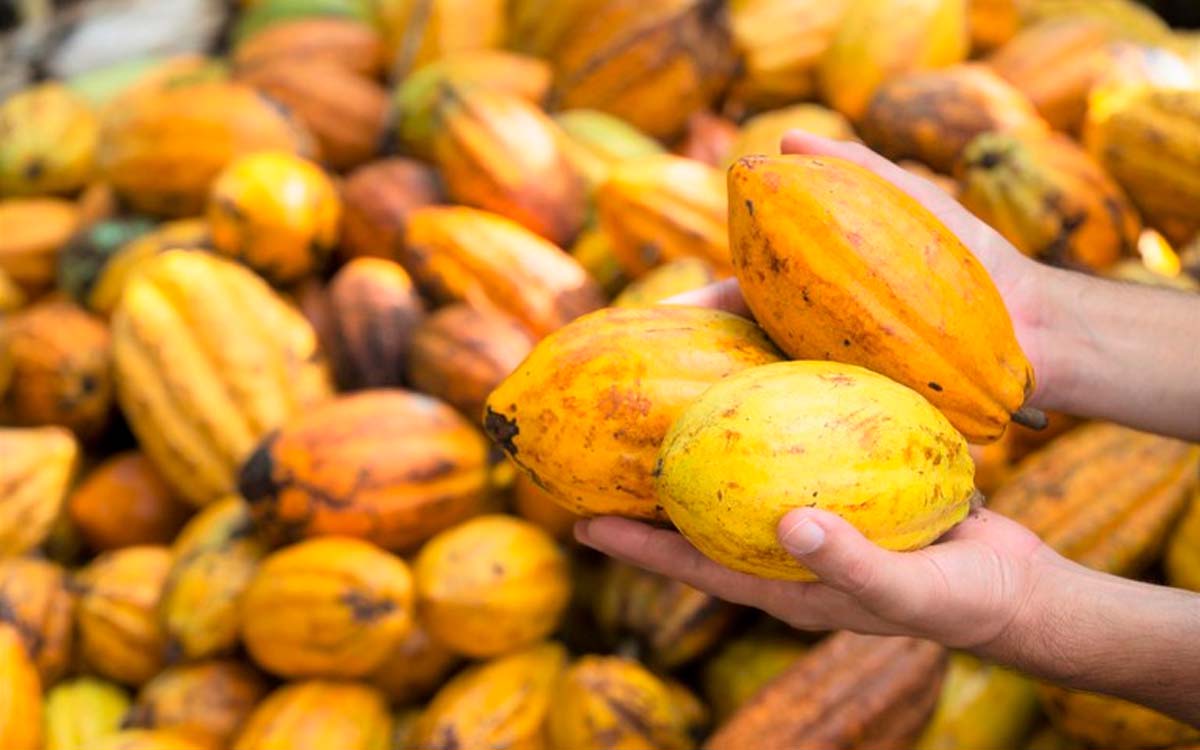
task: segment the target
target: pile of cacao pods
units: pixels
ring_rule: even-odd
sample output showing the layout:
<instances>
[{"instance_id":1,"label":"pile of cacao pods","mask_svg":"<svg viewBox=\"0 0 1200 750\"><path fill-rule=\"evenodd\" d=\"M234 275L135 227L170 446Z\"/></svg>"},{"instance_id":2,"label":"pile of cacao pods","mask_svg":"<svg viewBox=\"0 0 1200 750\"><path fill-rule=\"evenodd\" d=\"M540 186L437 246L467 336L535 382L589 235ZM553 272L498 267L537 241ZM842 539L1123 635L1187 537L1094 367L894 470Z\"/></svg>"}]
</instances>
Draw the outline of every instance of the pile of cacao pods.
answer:
<instances>
[{"instance_id":1,"label":"pile of cacao pods","mask_svg":"<svg viewBox=\"0 0 1200 750\"><path fill-rule=\"evenodd\" d=\"M686 527L656 493L749 453L706 441L704 425L720 424L736 380L779 391L768 373L795 343L733 315L654 303L745 270L729 231L787 239L786 204L754 187L773 168L781 136L793 129L865 143L946 191L1030 256L1082 272L1200 292L1200 34L1173 29L1133 0L245 0L233 5L222 46L207 56L141 58L25 89L0 104L0 748L7 750L207 750L919 748L1151 748L1200 746L1200 732L1133 704L1061 689L916 639L797 633L763 615L586 551L570 539L576 515L619 514ZM993 507L1027 525L1063 554L1099 570L1200 591L1200 448L1056 413L1042 432L1005 424L1024 396L1018 377L1015 400L989 422L956 412L940 382L892 400L950 435L946 466ZM863 234L926 224L909 203L884 201ZM1007 323L964 313L976 340L995 344ZM854 341L837 335L812 356L850 362ZM798 576L766 554L748 570ZM775 408L763 398L738 403L753 421ZM814 376L847 386L835 365L820 364ZM902 382L907 363L894 354L886 373ZM947 527L924 521L923 544ZM832 461L852 433L826 443ZM698 523L725 524L714 509Z\"/></svg>"}]
</instances>

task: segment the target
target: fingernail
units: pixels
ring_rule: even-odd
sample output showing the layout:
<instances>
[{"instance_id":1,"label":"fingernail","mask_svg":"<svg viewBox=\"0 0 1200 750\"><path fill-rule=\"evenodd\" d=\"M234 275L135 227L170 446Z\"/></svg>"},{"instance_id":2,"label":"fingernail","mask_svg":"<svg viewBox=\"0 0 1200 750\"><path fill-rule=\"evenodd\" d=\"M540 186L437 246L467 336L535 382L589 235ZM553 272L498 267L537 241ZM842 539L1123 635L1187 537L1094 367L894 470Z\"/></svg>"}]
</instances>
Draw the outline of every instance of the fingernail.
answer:
<instances>
[{"instance_id":1,"label":"fingernail","mask_svg":"<svg viewBox=\"0 0 1200 750\"><path fill-rule=\"evenodd\" d=\"M803 555L810 554L818 549L825 540L825 532L817 523L809 519L803 519L794 524L786 531L781 539L783 546L790 552L797 555Z\"/></svg>"},{"instance_id":2,"label":"fingernail","mask_svg":"<svg viewBox=\"0 0 1200 750\"><path fill-rule=\"evenodd\" d=\"M578 542L586 544L588 539L588 530L589 521L585 520L580 520L575 523L573 530L574 537Z\"/></svg>"}]
</instances>

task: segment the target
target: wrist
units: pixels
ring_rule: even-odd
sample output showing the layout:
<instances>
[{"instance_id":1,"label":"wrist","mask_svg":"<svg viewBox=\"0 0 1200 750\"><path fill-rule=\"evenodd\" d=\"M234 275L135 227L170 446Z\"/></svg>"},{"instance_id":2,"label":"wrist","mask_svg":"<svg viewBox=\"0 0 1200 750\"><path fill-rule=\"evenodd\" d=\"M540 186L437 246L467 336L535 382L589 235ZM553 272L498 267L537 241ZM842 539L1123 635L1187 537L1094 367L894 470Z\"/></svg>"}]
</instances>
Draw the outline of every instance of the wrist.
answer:
<instances>
[{"instance_id":1,"label":"wrist","mask_svg":"<svg viewBox=\"0 0 1200 750\"><path fill-rule=\"evenodd\" d=\"M1022 273L1022 279L1013 291L1013 316L1017 329L1019 342L1034 368L1036 388L1029 400L1030 405L1045 409L1063 409L1078 380L1075 376L1081 357L1079 338L1070 332L1077 330L1077 311L1081 292L1080 275L1030 260Z\"/></svg>"}]
</instances>

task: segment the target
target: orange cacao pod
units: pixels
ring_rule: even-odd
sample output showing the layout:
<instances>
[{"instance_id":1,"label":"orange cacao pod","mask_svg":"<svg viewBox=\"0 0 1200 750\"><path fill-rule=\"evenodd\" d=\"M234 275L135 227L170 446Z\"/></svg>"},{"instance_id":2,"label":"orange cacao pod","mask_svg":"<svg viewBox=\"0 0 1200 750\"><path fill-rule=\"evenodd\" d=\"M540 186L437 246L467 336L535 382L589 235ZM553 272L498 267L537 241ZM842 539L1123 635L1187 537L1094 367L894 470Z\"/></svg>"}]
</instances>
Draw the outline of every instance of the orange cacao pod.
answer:
<instances>
[{"instance_id":1,"label":"orange cacao pod","mask_svg":"<svg viewBox=\"0 0 1200 750\"><path fill-rule=\"evenodd\" d=\"M0 199L0 270L27 294L35 296L42 293L54 283L59 253L79 226L80 212L76 204L66 200L50 198Z\"/></svg>"},{"instance_id":2,"label":"orange cacao pod","mask_svg":"<svg viewBox=\"0 0 1200 750\"><path fill-rule=\"evenodd\" d=\"M1200 742L1200 728L1192 727L1149 708L1109 696L1068 690L1050 685L1041 685L1038 692L1042 707L1054 727L1061 733L1090 747L1131 748L1179 747Z\"/></svg>"},{"instance_id":3,"label":"orange cacao pod","mask_svg":"<svg viewBox=\"0 0 1200 750\"><path fill-rule=\"evenodd\" d=\"M212 746L171 730L123 729L121 731L104 735L88 746L89 750L212 750Z\"/></svg>"},{"instance_id":4,"label":"orange cacao pod","mask_svg":"<svg viewBox=\"0 0 1200 750\"><path fill-rule=\"evenodd\" d=\"M684 136L675 149L675 154L716 167L722 166L738 134L738 125L730 119L703 110L694 113L689 117Z\"/></svg>"},{"instance_id":5,"label":"orange cacao pod","mask_svg":"<svg viewBox=\"0 0 1200 750\"><path fill-rule=\"evenodd\" d=\"M632 307L656 304L682 293L702 288L718 280L718 275L712 265L703 259L695 257L684 257L654 269L629 284L613 301L614 307Z\"/></svg>"},{"instance_id":6,"label":"orange cacao pod","mask_svg":"<svg viewBox=\"0 0 1200 750\"><path fill-rule=\"evenodd\" d=\"M780 152L782 138L789 131L797 129L828 138L839 140L858 141L858 136L849 121L839 112L817 104L803 103L762 113L748 119L742 124L725 158L718 166L725 168L734 160L742 156L757 154L776 154Z\"/></svg>"},{"instance_id":7,"label":"orange cacao pod","mask_svg":"<svg viewBox=\"0 0 1200 750\"><path fill-rule=\"evenodd\" d=\"M0 745L7 750L42 750L42 699L41 686L36 668L28 655L19 633L11 624L0 622Z\"/></svg>"},{"instance_id":8,"label":"orange cacao pod","mask_svg":"<svg viewBox=\"0 0 1200 750\"><path fill-rule=\"evenodd\" d=\"M277 689L259 704L232 745L232 750L274 750L278 748L298 750L386 750L391 747L392 719L383 696L376 690L362 684L311 680L287 684Z\"/></svg>"},{"instance_id":9,"label":"orange cacao pod","mask_svg":"<svg viewBox=\"0 0 1200 750\"><path fill-rule=\"evenodd\" d=\"M339 252L346 258L365 256L399 259L402 255L405 228L409 214L418 208L440 202L441 190L437 177L431 168L417 161L399 158L391 158L370 163L351 172L341 184L343 210Z\"/></svg>"},{"instance_id":10,"label":"orange cacao pod","mask_svg":"<svg viewBox=\"0 0 1200 750\"><path fill-rule=\"evenodd\" d=\"M395 704L404 705L426 698L438 688L460 660L454 652L432 639L427 631L418 621L375 671L368 676L367 681L380 690Z\"/></svg>"},{"instance_id":11,"label":"orange cacao pod","mask_svg":"<svg viewBox=\"0 0 1200 750\"><path fill-rule=\"evenodd\" d=\"M69 582L65 571L55 563L28 557L0 557L0 623L8 623L20 637L41 678L41 683L48 688L62 677L70 665L73 653L74 596L69 588Z\"/></svg>"},{"instance_id":12,"label":"orange cacao pod","mask_svg":"<svg viewBox=\"0 0 1200 750\"><path fill-rule=\"evenodd\" d=\"M389 63L389 71L393 79L400 80L427 63L439 61L458 53L484 50L499 46L504 39L505 0L473 0L466 6L458 0L372 0L374 20L384 35Z\"/></svg>"},{"instance_id":13,"label":"orange cacao pod","mask_svg":"<svg viewBox=\"0 0 1200 750\"><path fill-rule=\"evenodd\" d=\"M382 40L371 26L354 19L329 16L309 16L273 25L237 44L232 55L234 65L241 72L268 65L320 63L335 65L358 75L372 77L380 75L386 66Z\"/></svg>"},{"instance_id":14,"label":"orange cacao pod","mask_svg":"<svg viewBox=\"0 0 1200 750\"><path fill-rule=\"evenodd\" d=\"M553 537L561 541L571 539L574 523L581 518L565 508L548 492L540 487L525 473L521 471L516 478L513 488L513 506L516 514L541 528Z\"/></svg>"},{"instance_id":15,"label":"orange cacao pod","mask_svg":"<svg viewBox=\"0 0 1200 750\"><path fill-rule=\"evenodd\" d=\"M141 451L128 451L108 458L88 473L67 499L67 510L74 525L90 548L98 552L142 544L169 544L190 515L191 507L177 499L166 482Z\"/></svg>"},{"instance_id":16,"label":"orange cacao pod","mask_svg":"<svg viewBox=\"0 0 1200 750\"><path fill-rule=\"evenodd\" d=\"M1200 492L1193 496L1189 509L1171 534L1164 558L1164 566L1169 584L1179 588L1200 592L1200 499Z\"/></svg>"},{"instance_id":17,"label":"orange cacao pod","mask_svg":"<svg viewBox=\"0 0 1200 750\"><path fill-rule=\"evenodd\" d=\"M80 450L74 435L66 429L55 427L0 429L0 453L5 459L0 465L0 546L0 556L21 555L34 549L45 541L59 515L66 493L74 474Z\"/></svg>"},{"instance_id":18,"label":"orange cacao pod","mask_svg":"<svg viewBox=\"0 0 1200 750\"><path fill-rule=\"evenodd\" d=\"M170 730L215 747L226 747L267 691L263 678L245 663L231 660L216 660L170 667L154 677L141 688L124 722L125 727Z\"/></svg>"},{"instance_id":19,"label":"orange cacao pod","mask_svg":"<svg viewBox=\"0 0 1200 750\"><path fill-rule=\"evenodd\" d=\"M7 97L0 106L0 194L13 196L30 195L70 194L81 189L93 175L98 133L97 117L88 102L61 82L51 81L28 87Z\"/></svg>"}]
</instances>

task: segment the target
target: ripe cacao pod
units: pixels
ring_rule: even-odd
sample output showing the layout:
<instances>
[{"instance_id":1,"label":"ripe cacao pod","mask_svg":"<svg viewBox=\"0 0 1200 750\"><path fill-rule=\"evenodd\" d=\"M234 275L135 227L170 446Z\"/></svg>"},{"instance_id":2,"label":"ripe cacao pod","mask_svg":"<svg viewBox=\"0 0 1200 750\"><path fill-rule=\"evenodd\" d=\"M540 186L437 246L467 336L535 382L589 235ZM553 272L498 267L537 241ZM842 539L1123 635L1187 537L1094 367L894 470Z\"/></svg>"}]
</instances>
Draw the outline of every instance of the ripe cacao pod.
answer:
<instances>
[{"instance_id":1,"label":"ripe cacao pod","mask_svg":"<svg viewBox=\"0 0 1200 750\"><path fill-rule=\"evenodd\" d=\"M0 557L0 623L9 623L21 638L40 676L41 683L49 688L63 676L71 663L74 647L73 619L75 602L65 571L54 562L28 557Z\"/></svg>"},{"instance_id":2,"label":"ripe cacao pod","mask_svg":"<svg viewBox=\"0 0 1200 750\"><path fill-rule=\"evenodd\" d=\"M410 159L392 158L372 162L351 172L340 185L343 208L339 253L347 259L364 256L378 257L396 260L402 257L405 228L409 214L418 208L440 202L441 190L437 176L430 167Z\"/></svg>"},{"instance_id":3,"label":"ripe cacao pod","mask_svg":"<svg viewBox=\"0 0 1200 750\"><path fill-rule=\"evenodd\" d=\"M241 602L241 633L244 644L256 663L274 674L289 678L315 676L337 678L365 676L378 667L404 637L413 622L413 582L406 563L366 542L352 538L326 537L304 541L273 553L260 564Z\"/></svg>"},{"instance_id":4,"label":"ripe cacao pod","mask_svg":"<svg viewBox=\"0 0 1200 750\"><path fill-rule=\"evenodd\" d=\"M738 126L732 119L702 110L689 116L684 137L677 143L673 153L683 157L716 167L722 166L738 133Z\"/></svg>"},{"instance_id":5,"label":"ripe cacao pod","mask_svg":"<svg viewBox=\"0 0 1200 750\"><path fill-rule=\"evenodd\" d=\"M963 748L1015 748L1029 734L1037 717L1036 683L1023 675L995 665L984 663L966 653L955 653L951 657L934 714L915 746L916 750L959 750Z\"/></svg>"},{"instance_id":6,"label":"ripe cacao pod","mask_svg":"<svg viewBox=\"0 0 1200 750\"><path fill-rule=\"evenodd\" d=\"M0 428L0 454L6 458L0 466L0 535L0 557L21 555L34 549L45 540L60 512L68 488L74 474L79 454L79 445L71 432L57 427L19 429Z\"/></svg>"},{"instance_id":7,"label":"ripe cacao pod","mask_svg":"<svg viewBox=\"0 0 1200 750\"><path fill-rule=\"evenodd\" d=\"M410 215L406 233L406 265L420 286L442 301L464 301L483 309L498 309L521 321L535 337L543 337L579 316L603 306L603 297L596 284L578 262L552 244L516 223L501 216L461 206L421 208Z\"/></svg>"},{"instance_id":8,"label":"ripe cacao pod","mask_svg":"<svg viewBox=\"0 0 1200 750\"><path fill-rule=\"evenodd\" d=\"M1111 424L1093 423L1073 430L1023 461L1008 481L989 499L989 507L1028 527L1061 554L1091 568L1116 575L1133 576L1158 558L1174 521L1181 515L1197 483L1200 449L1179 441L1141 433Z\"/></svg>"},{"instance_id":9,"label":"ripe cacao pod","mask_svg":"<svg viewBox=\"0 0 1200 750\"><path fill-rule=\"evenodd\" d=\"M698 161L665 155L623 163L612 170L608 179L597 192L596 200L600 225L611 239L615 255L626 273L635 278L663 263L683 257L694 256L709 260L723 276L731 273L725 184L720 171Z\"/></svg>"},{"instance_id":10,"label":"ripe cacao pod","mask_svg":"<svg viewBox=\"0 0 1200 750\"><path fill-rule=\"evenodd\" d=\"M662 146L630 124L612 115L595 110L576 109L560 112L554 115L554 121L558 126L559 144L565 156L586 181L590 190L594 190L606 179L610 168L620 162L663 153Z\"/></svg>"},{"instance_id":11,"label":"ripe cacao pod","mask_svg":"<svg viewBox=\"0 0 1200 750\"><path fill-rule=\"evenodd\" d=\"M540 487L525 473L519 471L513 486L512 498L514 513L541 528L557 540L563 541L571 538L574 525L580 517L565 508L556 501L550 493Z\"/></svg>"},{"instance_id":12,"label":"ripe cacao pod","mask_svg":"<svg viewBox=\"0 0 1200 750\"><path fill-rule=\"evenodd\" d=\"M309 323L248 269L208 254L189 251L169 251L148 261L126 288L113 320L115 372L119 402L144 452L182 498L199 506L234 490L237 467L263 434L328 397L330 380ZM256 323L247 327L247 315Z\"/></svg>"},{"instance_id":13,"label":"ripe cacao pod","mask_svg":"<svg viewBox=\"0 0 1200 750\"><path fill-rule=\"evenodd\" d=\"M962 187L960 198L963 205L999 231L1022 252L1057 265L1095 270L1110 267L1121 257L1134 254L1141 228L1139 217L1123 191L1083 149L1065 136L1039 133L996 132L981 135L969 143L956 170Z\"/></svg>"},{"instance_id":14,"label":"ripe cacao pod","mask_svg":"<svg viewBox=\"0 0 1200 750\"><path fill-rule=\"evenodd\" d=\"M82 188L93 175L99 130L97 117L87 102L60 82L47 82L21 91L6 99L0 107L0 195L41 195L70 193Z\"/></svg>"},{"instance_id":15,"label":"ripe cacao pod","mask_svg":"<svg viewBox=\"0 0 1200 750\"><path fill-rule=\"evenodd\" d=\"M543 727L566 661L565 649L557 643L546 643L535 647L476 665L457 675L442 687L422 712L410 734L410 746L427 750L453 750L457 748L498 747L537 749L545 747Z\"/></svg>"},{"instance_id":16,"label":"ripe cacao pod","mask_svg":"<svg viewBox=\"0 0 1200 750\"><path fill-rule=\"evenodd\" d=\"M653 269L627 286L613 301L615 307L636 307L652 305L663 301L682 293L700 289L718 280L716 269L708 262L698 257L684 257Z\"/></svg>"},{"instance_id":17,"label":"ripe cacao pod","mask_svg":"<svg viewBox=\"0 0 1200 750\"><path fill-rule=\"evenodd\" d=\"M750 118L743 123L725 158L721 161L721 166L726 167L739 157L755 154L778 154L783 136L790 131L797 129L831 139L857 141L858 137L849 121L839 112L817 104L803 103L760 114Z\"/></svg>"},{"instance_id":18,"label":"ripe cacao pod","mask_svg":"<svg viewBox=\"0 0 1200 750\"><path fill-rule=\"evenodd\" d=\"M780 355L762 331L749 321L727 313L677 306L654 306L643 308L605 309L584 317L543 340L523 363L488 397L484 429L537 484L552 493L563 506L582 515L617 514L646 519L666 520L654 493L652 473L662 438L683 409L713 383L733 373L779 360Z\"/></svg>"},{"instance_id":19,"label":"ripe cacao pod","mask_svg":"<svg viewBox=\"0 0 1200 750\"><path fill-rule=\"evenodd\" d=\"M1157 229L1173 243L1185 244L1200 231L1200 213L1194 209L1200 202L1200 127L1200 90L1168 89L1140 86L1128 86L1100 92L1091 98L1083 139L1089 151L1121 185L1141 212L1147 224Z\"/></svg>"},{"instance_id":20,"label":"ripe cacao pod","mask_svg":"<svg viewBox=\"0 0 1200 750\"><path fill-rule=\"evenodd\" d=\"M1042 707L1053 725L1064 735L1082 742L1089 747L1135 748L1173 747L1193 744L1200 741L1200 729L1186 725L1165 715L1136 704L1104 695L1072 691L1049 685L1040 685L1038 691Z\"/></svg>"},{"instance_id":21,"label":"ripe cacao pod","mask_svg":"<svg viewBox=\"0 0 1200 750\"><path fill-rule=\"evenodd\" d=\"M57 265L57 288L79 304L89 308L89 299L99 277L111 259L126 245L154 230L154 222L143 217L105 219L95 222L74 234L60 252Z\"/></svg>"},{"instance_id":22,"label":"ripe cacao pod","mask_svg":"<svg viewBox=\"0 0 1200 750\"><path fill-rule=\"evenodd\" d=\"M205 506L180 532L171 549L172 561L158 606L160 618L166 634L168 654L188 660L196 660L229 653L237 644L240 625L240 603L259 562L266 554L266 545L256 536L248 506L241 497L230 496Z\"/></svg>"},{"instance_id":23,"label":"ripe cacao pod","mask_svg":"<svg viewBox=\"0 0 1200 750\"><path fill-rule=\"evenodd\" d=\"M376 77L385 70L385 54L379 34L369 25L353 18L326 16L301 17L272 26L238 44L233 51L231 60L239 72L282 63L286 65L316 63L335 65L349 72L366 77Z\"/></svg>"},{"instance_id":24,"label":"ripe cacao pod","mask_svg":"<svg viewBox=\"0 0 1200 750\"><path fill-rule=\"evenodd\" d=\"M138 451L128 451L110 457L90 471L67 498L67 510L72 522L90 548L98 552L141 544L169 544L188 519L192 508L176 498L168 485L144 454Z\"/></svg>"},{"instance_id":25,"label":"ripe cacao pod","mask_svg":"<svg viewBox=\"0 0 1200 750\"><path fill-rule=\"evenodd\" d=\"M437 533L479 512L488 488L487 461L488 446L480 433L446 404L421 394L395 389L367 391L343 396L295 418L263 440L243 466L239 481L240 493L249 500L255 519L267 532L288 540L334 534L363 538L387 549L408 550Z\"/></svg>"},{"instance_id":26,"label":"ripe cacao pod","mask_svg":"<svg viewBox=\"0 0 1200 750\"><path fill-rule=\"evenodd\" d=\"M358 683L309 680L290 683L278 688L258 705L231 746L232 750L273 750L277 748L293 750L387 750L391 747L392 719L383 696L376 690Z\"/></svg>"},{"instance_id":27,"label":"ripe cacao pod","mask_svg":"<svg viewBox=\"0 0 1200 750\"><path fill-rule=\"evenodd\" d=\"M885 81L873 95L859 124L864 140L877 151L894 160L915 159L942 173L952 172L961 152L976 135L995 131L1046 130L1047 126L1025 96L982 64L963 64L939 70L914 72Z\"/></svg>"},{"instance_id":28,"label":"ripe cacao pod","mask_svg":"<svg viewBox=\"0 0 1200 750\"><path fill-rule=\"evenodd\" d=\"M659 750L691 750L694 746L683 715L677 711L671 691L667 684L633 660L617 656L584 656L566 670L557 686L547 719L547 734L550 746L556 748L641 747Z\"/></svg>"},{"instance_id":29,"label":"ripe cacao pod","mask_svg":"<svg viewBox=\"0 0 1200 750\"><path fill-rule=\"evenodd\" d=\"M100 738L95 744L88 746L89 750L212 750L212 746L194 740L185 735L169 730L123 729L124 730Z\"/></svg>"},{"instance_id":30,"label":"ripe cacao pod","mask_svg":"<svg viewBox=\"0 0 1200 750\"><path fill-rule=\"evenodd\" d=\"M106 736L118 732L131 702L125 690L116 684L95 677L83 676L64 681L49 689L44 696L44 750L88 750Z\"/></svg>"},{"instance_id":31,"label":"ripe cacao pod","mask_svg":"<svg viewBox=\"0 0 1200 750\"><path fill-rule=\"evenodd\" d=\"M568 28L554 51L555 87L553 98L558 108L593 108L618 116L654 137L664 138L679 134L691 112L709 107L730 80L736 63L725 4L708 0L608 0L592 4Z\"/></svg>"},{"instance_id":32,"label":"ripe cacao pod","mask_svg":"<svg viewBox=\"0 0 1200 750\"><path fill-rule=\"evenodd\" d=\"M205 219L185 219L164 222L152 230L123 244L111 255L102 260L87 291L87 297L81 302L91 311L106 317L110 317L120 301L124 289L140 272L154 256L171 249L212 250L211 230Z\"/></svg>"},{"instance_id":33,"label":"ripe cacao pod","mask_svg":"<svg viewBox=\"0 0 1200 750\"><path fill-rule=\"evenodd\" d=\"M740 750L751 746L763 750L786 750L804 748L903 750L911 747L928 719L936 702L946 662L946 651L934 643L908 638L890 638L841 632L828 637L768 685L719 728L705 746L714 750Z\"/></svg>"},{"instance_id":34,"label":"ripe cacao pod","mask_svg":"<svg viewBox=\"0 0 1200 750\"><path fill-rule=\"evenodd\" d=\"M426 63L440 60L457 53L480 50L500 46L505 36L505 0L473 0L465 5L459 0L369 0L373 6L375 23L383 32L391 77L399 81Z\"/></svg>"},{"instance_id":35,"label":"ripe cacao pod","mask_svg":"<svg viewBox=\"0 0 1200 750\"><path fill-rule=\"evenodd\" d=\"M1011 40L1021 29L1023 21L1022 11L1032 4L1031 0L968 0L968 20L972 50L976 52L987 52L1002 46Z\"/></svg>"},{"instance_id":36,"label":"ripe cacao pod","mask_svg":"<svg viewBox=\"0 0 1200 750\"><path fill-rule=\"evenodd\" d=\"M78 648L87 667L96 674L126 685L139 686L160 671L163 665L166 640L156 609L171 562L171 552L164 546L144 545L124 548L100 555L79 572L76 579L80 592L77 610Z\"/></svg>"},{"instance_id":37,"label":"ripe cacao pod","mask_svg":"<svg viewBox=\"0 0 1200 750\"><path fill-rule=\"evenodd\" d=\"M171 667L158 674L142 687L124 722L125 727L170 730L215 747L227 747L266 692L267 687L262 677L246 664L232 660L215 660Z\"/></svg>"},{"instance_id":38,"label":"ripe cacao pod","mask_svg":"<svg viewBox=\"0 0 1200 750\"><path fill-rule=\"evenodd\" d=\"M120 105L107 109L102 122L98 159L103 175L136 210L149 214L180 217L201 214L212 182L227 164L240 155L262 150L280 150L304 154L313 151L312 136L281 113L277 106L243 83L207 82L152 90L123 99Z\"/></svg>"},{"instance_id":39,"label":"ripe cacao pod","mask_svg":"<svg viewBox=\"0 0 1200 750\"><path fill-rule=\"evenodd\" d=\"M103 322L72 303L64 301L50 301L35 305L18 313L6 322L6 336L12 368L7 393L0 400L0 413L6 413L13 422L22 425L57 425L69 428L83 439L95 438L102 433L109 420L112 405L111 340L108 328Z\"/></svg>"},{"instance_id":40,"label":"ripe cacao pod","mask_svg":"<svg viewBox=\"0 0 1200 750\"><path fill-rule=\"evenodd\" d=\"M832 362L802 361L775 364L736 374L710 388L682 412L663 441L655 471L658 499L679 531L705 555L732 569L764 577L791 580L816 580L779 544L776 529L782 517L795 508L816 507L839 515L885 549L905 551L926 547L967 516L978 497L973 484L974 466L962 437L936 408L914 391L864 368Z\"/></svg>"},{"instance_id":41,"label":"ripe cacao pod","mask_svg":"<svg viewBox=\"0 0 1200 750\"><path fill-rule=\"evenodd\" d=\"M755 633L751 633L740 638L729 641L704 665L703 682L705 693L718 722L723 722L745 703L753 698L761 689L787 670L808 651L807 647L794 637Z\"/></svg>"},{"instance_id":42,"label":"ripe cacao pod","mask_svg":"<svg viewBox=\"0 0 1200 750\"><path fill-rule=\"evenodd\" d=\"M1081 16L1099 20L1122 32L1130 38L1143 43L1154 44L1163 42L1171 33L1165 21L1154 11L1140 3L1129 0L1034 0L1024 4L1021 8L1023 19L1028 26L1050 19Z\"/></svg>"},{"instance_id":43,"label":"ripe cacao pod","mask_svg":"<svg viewBox=\"0 0 1200 750\"><path fill-rule=\"evenodd\" d=\"M79 226L80 213L76 203L54 198L0 199L0 269L29 296L36 296L47 290L54 282L59 253Z\"/></svg>"},{"instance_id":44,"label":"ripe cacao pod","mask_svg":"<svg viewBox=\"0 0 1200 750\"><path fill-rule=\"evenodd\" d=\"M533 105L513 94L449 84L440 89L434 108L435 132L432 144L434 162L439 168L448 196L458 203L484 209L506 217L557 244L569 243L582 227L587 209L584 180L562 151L554 122Z\"/></svg>"},{"instance_id":45,"label":"ripe cacao pod","mask_svg":"<svg viewBox=\"0 0 1200 750\"><path fill-rule=\"evenodd\" d=\"M367 681L385 694L393 704L402 705L425 699L437 689L459 662L459 657L450 650L430 637L429 633L418 620L375 671L368 676Z\"/></svg>"},{"instance_id":46,"label":"ripe cacao pod","mask_svg":"<svg viewBox=\"0 0 1200 750\"><path fill-rule=\"evenodd\" d=\"M418 326L413 334L408 379L414 388L443 400L455 407L472 423L479 424L487 397L496 386L520 364L532 349L534 342L523 326L513 318L499 313L481 311L465 303L443 307Z\"/></svg>"},{"instance_id":47,"label":"ripe cacao pod","mask_svg":"<svg viewBox=\"0 0 1200 750\"><path fill-rule=\"evenodd\" d=\"M673 669L692 661L709 650L727 633L737 616L737 608L706 593L675 580L610 559L605 564L592 603L595 619L611 643L619 643L629 636L633 637L645 661L657 668Z\"/></svg>"},{"instance_id":48,"label":"ripe cacao pod","mask_svg":"<svg viewBox=\"0 0 1200 750\"><path fill-rule=\"evenodd\" d=\"M549 57L557 48L567 33L579 23L583 13L589 10L593 0L509 0L506 19L508 32L507 46L530 55Z\"/></svg>"},{"instance_id":49,"label":"ripe cacao pod","mask_svg":"<svg viewBox=\"0 0 1200 750\"><path fill-rule=\"evenodd\" d=\"M743 157L730 169L730 235L736 271L746 300L760 323L785 352L796 359L832 359L874 370L912 388L937 406L969 441L986 443L998 439L1034 389L1034 372L1018 343L1005 304L986 270L959 238L913 198L867 169L836 158L801 156Z\"/></svg>"},{"instance_id":50,"label":"ripe cacao pod","mask_svg":"<svg viewBox=\"0 0 1200 750\"><path fill-rule=\"evenodd\" d=\"M0 745L7 750L42 750L43 733L42 728L42 701L41 686L36 668L26 651L22 638L14 626L0 621Z\"/></svg>"},{"instance_id":51,"label":"ripe cacao pod","mask_svg":"<svg viewBox=\"0 0 1200 750\"><path fill-rule=\"evenodd\" d=\"M818 70L818 85L826 101L835 109L855 121L862 117L877 88L886 81L909 72L945 67L962 61L968 55L967 0L917 0L913 2L897 3L892 0L851 0Z\"/></svg>"},{"instance_id":52,"label":"ripe cacao pod","mask_svg":"<svg viewBox=\"0 0 1200 750\"><path fill-rule=\"evenodd\" d=\"M0 267L0 313L11 313L22 308L28 301L25 293L7 273ZM2 395L7 384L5 378L7 374L4 365L0 365L0 395Z\"/></svg>"},{"instance_id":53,"label":"ripe cacao pod","mask_svg":"<svg viewBox=\"0 0 1200 750\"><path fill-rule=\"evenodd\" d=\"M593 226L583 231L570 249L570 254L582 266L604 294L610 296L619 292L628 282L616 258L611 238L599 227Z\"/></svg>"},{"instance_id":54,"label":"ripe cacao pod","mask_svg":"<svg viewBox=\"0 0 1200 750\"><path fill-rule=\"evenodd\" d=\"M1200 592L1200 500L1195 500L1200 494L1194 494L1190 507L1173 532L1169 541L1164 561L1168 582L1173 586Z\"/></svg>"},{"instance_id":55,"label":"ripe cacao pod","mask_svg":"<svg viewBox=\"0 0 1200 750\"><path fill-rule=\"evenodd\" d=\"M571 594L567 561L550 536L533 524L505 515L488 515L473 519L438 534L422 548L413 567L422 622L435 640L464 655L475 658L488 658L517 651L540 641L555 629Z\"/></svg>"}]
</instances>

